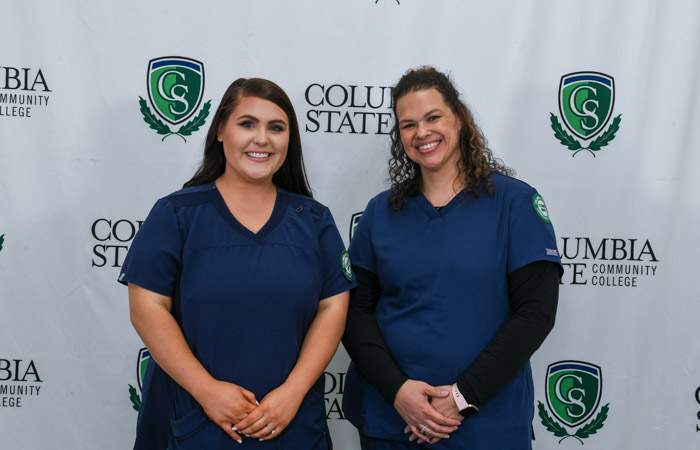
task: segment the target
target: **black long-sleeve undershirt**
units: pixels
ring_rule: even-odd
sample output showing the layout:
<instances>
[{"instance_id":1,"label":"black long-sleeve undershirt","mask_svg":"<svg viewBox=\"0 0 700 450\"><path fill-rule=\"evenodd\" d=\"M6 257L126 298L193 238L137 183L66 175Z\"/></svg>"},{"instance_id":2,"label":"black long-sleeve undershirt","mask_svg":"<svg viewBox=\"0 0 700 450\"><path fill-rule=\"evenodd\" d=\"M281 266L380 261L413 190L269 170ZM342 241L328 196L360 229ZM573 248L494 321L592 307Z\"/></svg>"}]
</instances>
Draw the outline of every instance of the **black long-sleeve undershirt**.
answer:
<instances>
[{"instance_id":1,"label":"black long-sleeve undershirt","mask_svg":"<svg viewBox=\"0 0 700 450\"><path fill-rule=\"evenodd\" d=\"M514 271L508 276L511 316L470 368L456 380L459 390L468 402L478 406L483 404L507 385L542 343L553 327L558 303L558 292L561 266L551 261L536 261ZM397 391L408 378L402 371L385 342L373 312L382 292L377 274L353 265L353 269L359 285L351 291L349 309L343 343L358 371L377 388L388 403L392 405Z\"/></svg>"}]
</instances>

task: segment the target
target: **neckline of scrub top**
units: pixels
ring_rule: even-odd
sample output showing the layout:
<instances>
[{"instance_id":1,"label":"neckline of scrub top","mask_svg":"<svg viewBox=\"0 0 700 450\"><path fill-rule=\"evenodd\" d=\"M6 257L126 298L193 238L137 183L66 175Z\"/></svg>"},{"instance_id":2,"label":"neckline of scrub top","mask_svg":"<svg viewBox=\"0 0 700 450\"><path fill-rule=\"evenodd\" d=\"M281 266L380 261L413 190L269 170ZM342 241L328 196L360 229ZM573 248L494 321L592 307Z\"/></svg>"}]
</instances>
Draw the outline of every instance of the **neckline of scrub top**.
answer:
<instances>
[{"instance_id":1,"label":"neckline of scrub top","mask_svg":"<svg viewBox=\"0 0 700 450\"><path fill-rule=\"evenodd\" d=\"M438 218L443 216L449 212L458 202L458 201L462 201L464 194L464 190L462 190L453 197L447 204L442 206L438 209L430 202L422 191L417 195L416 200L419 206L432 218Z\"/></svg>"},{"instance_id":2,"label":"neckline of scrub top","mask_svg":"<svg viewBox=\"0 0 700 450\"><path fill-rule=\"evenodd\" d=\"M282 219L284 215L285 210L283 206L281 198L284 194L277 187L275 202L272 213L262 228L255 233L238 221L226 204L223 197L214 183L212 183L212 190L215 209L219 212L224 221L240 233L256 241L260 241L273 230Z\"/></svg>"}]
</instances>

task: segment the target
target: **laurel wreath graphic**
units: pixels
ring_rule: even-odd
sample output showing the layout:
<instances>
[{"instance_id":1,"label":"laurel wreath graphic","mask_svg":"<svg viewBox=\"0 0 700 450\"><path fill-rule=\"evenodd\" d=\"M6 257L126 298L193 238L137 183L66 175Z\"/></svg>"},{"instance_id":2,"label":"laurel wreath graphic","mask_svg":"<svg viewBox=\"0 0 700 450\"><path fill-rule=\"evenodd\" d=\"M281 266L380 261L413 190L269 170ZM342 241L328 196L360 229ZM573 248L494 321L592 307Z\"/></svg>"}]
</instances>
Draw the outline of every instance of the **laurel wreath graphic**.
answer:
<instances>
[{"instance_id":1,"label":"laurel wreath graphic","mask_svg":"<svg viewBox=\"0 0 700 450\"><path fill-rule=\"evenodd\" d=\"M141 400L136 390L133 386L129 384L129 388L130 400L131 400L133 409L138 412L140 410Z\"/></svg>"},{"instance_id":2,"label":"laurel wreath graphic","mask_svg":"<svg viewBox=\"0 0 700 450\"><path fill-rule=\"evenodd\" d=\"M164 135L161 141L171 135L176 135L181 137L186 142L185 136L189 136L200 128L204 123L209 114L211 105L211 100L207 101L203 106L199 113L190 121L183 125L175 132L174 132L155 115L142 97L139 96L139 100L140 110L146 123L160 135Z\"/></svg>"},{"instance_id":3,"label":"laurel wreath graphic","mask_svg":"<svg viewBox=\"0 0 700 450\"><path fill-rule=\"evenodd\" d=\"M538 401L538 413L546 429L551 432L557 437L561 437L559 443L568 438L572 437L579 441L583 446L584 442L582 440L594 434L603 427L604 422L607 418L609 407L609 403L603 406L600 411L593 420L577 430L574 434L570 434L546 412L543 403Z\"/></svg>"},{"instance_id":4,"label":"laurel wreath graphic","mask_svg":"<svg viewBox=\"0 0 700 450\"><path fill-rule=\"evenodd\" d=\"M0 236L0 250L2 250L4 241L4 238L5 234L1 235Z\"/></svg>"},{"instance_id":5,"label":"laurel wreath graphic","mask_svg":"<svg viewBox=\"0 0 700 450\"><path fill-rule=\"evenodd\" d=\"M588 147L583 147L580 142L566 132L559 121L558 117L554 114L550 113L551 128L554 132L555 137L564 145L569 149L574 151L572 157L581 151L586 150L590 152L595 158L595 153L614 139L619 127L621 120L621 114L614 118L612 124L602 134L592 141Z\"/></svg>"}]
</instances>

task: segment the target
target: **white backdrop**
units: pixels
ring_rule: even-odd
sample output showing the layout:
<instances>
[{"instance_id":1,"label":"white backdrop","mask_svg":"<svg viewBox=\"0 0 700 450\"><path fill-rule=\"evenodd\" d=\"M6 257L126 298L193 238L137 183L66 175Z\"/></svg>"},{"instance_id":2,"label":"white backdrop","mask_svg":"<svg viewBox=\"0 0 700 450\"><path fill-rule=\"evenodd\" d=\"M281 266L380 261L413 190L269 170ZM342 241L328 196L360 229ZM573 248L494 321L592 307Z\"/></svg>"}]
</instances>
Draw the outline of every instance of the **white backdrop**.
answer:
<instances>
[{"instance_id":1,"label":"white backdrop","mask_svg":"<svg viewBox=\"0 0 700 450\"><path fill-rule=\"evenodd\" d=\"M203 103L211 99L213 112L226 87L237 77L259 76L276 81L289 93L299 116L309 178L317 199L330 207L347 245L351 218L374 195L385 187L390 104L387 90L408 68L427 63L452 73L495 152L546 199L566 265L556 329L532 359L537 401L556 424L547 429L538 413L535 418L536 449L578 448L582 444L595 449L688 449L700 447L700 303L694 285L700 240L697 231L700 182L693 174L700 166L700 3L691 0L561 1L366 0L155 1L40 1L0 0L0 375L0 447L4 449L125 449L133 443L138 396L137 363L142 343L129 324L126 289L115 281L133 235L155 200L179 188L198 166L208 123L188 136L160 136L144 122L138 98L148 99L147 76L149 60L167 56L190 58L204 63ZM614 79L613 117L622 116L615 134L612 119L585 146L607 133L607 145L594 152L569 150L555 137L549 114L564 124L558 101L561 77L574 72L599 72ZM598 366L600 400L581 427L568 427L547 404L547 366L568 359ZM338 410L348 358L342 348L328 369L328 415L336 449L357 449L355 431Z\"/></svg>"}]
</instances>

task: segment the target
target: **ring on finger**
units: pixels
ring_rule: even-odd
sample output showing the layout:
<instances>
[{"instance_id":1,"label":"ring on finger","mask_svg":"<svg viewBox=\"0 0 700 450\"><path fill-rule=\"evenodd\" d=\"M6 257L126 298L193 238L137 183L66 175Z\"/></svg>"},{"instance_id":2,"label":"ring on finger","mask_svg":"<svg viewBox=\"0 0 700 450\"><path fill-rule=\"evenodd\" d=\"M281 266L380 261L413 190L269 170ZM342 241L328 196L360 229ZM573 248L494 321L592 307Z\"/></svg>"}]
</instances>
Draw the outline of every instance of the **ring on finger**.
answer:
<instances>
[{"instance_id":1,"label":"ring on finger","mask_svg":"<svg viewBox=\"0 0 700 450\"><path fill-rule=\"evenodd\" d=\"M420 433L424 435L425 435L427 430L428 430L428 429L427 425L425 425L421 428Z\"/></svg>"},{"instance_id":2,"label":"ring on finger","mask_svg":"<svg viewBox=\"0 0 700 450\"><path fill-rule=\"evenodd\" d=\"M274 434L275 434L276 430L271 427L268 425L264 426L270 431L271 435Z\"/></svg>"}]
</instances>

